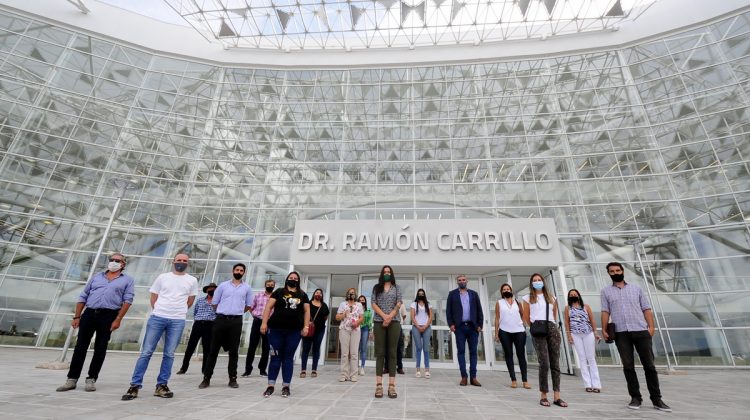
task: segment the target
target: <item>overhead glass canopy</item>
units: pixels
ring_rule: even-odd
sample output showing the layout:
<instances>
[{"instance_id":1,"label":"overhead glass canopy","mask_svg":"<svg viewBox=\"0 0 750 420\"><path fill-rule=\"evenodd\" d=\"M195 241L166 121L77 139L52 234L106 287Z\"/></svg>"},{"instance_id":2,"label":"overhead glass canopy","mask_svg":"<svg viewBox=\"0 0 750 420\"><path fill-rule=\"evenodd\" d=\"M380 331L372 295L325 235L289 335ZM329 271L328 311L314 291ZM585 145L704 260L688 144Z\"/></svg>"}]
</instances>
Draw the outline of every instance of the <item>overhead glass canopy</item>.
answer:
<instances>
[{"instance_id":1,"label":"overhead glass canopy","mask_svg":"<svg viewBox=\"0 0 750 420\"><path fill-rule=\"evenodd\" d=\"M266 48L287 50L308 49L352 49L426 46L460 44L477 45L488 42L535 38L545 39L552 36L602 30L616 30L622 22L635 19L657 0L251 0L165 0L180 16L210 39L215 38L226 48Z\"/></svg>"}]
</instances>

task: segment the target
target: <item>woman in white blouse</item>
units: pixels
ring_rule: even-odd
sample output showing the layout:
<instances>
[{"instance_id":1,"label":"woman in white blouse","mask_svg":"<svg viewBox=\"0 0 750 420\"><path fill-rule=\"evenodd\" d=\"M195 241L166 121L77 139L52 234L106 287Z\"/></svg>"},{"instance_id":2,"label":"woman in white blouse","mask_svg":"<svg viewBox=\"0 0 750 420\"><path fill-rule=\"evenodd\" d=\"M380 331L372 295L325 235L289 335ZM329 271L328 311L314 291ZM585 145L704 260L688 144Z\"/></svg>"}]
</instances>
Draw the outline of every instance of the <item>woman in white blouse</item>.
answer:
<instances>
[{"instance_id":1,"label":"woman in white blouse","mask_svg":"<svg viewBox=\"0 0 750 420\"><path fill-rule=\"evenodd\" d=\"M336 320L340 321L339 330L339 337L341 357L341 374L339 380L341 382L348 381L357 382L358 378L358 373L357 364L360 339L361 339L360 326L364 319L364 309L357 299L356 289L348 288L346 295L346 300L339 305L336 316Z\"/></svg>"},{"instance_id":2,"label":"woman in white blouse","mask_svg":"<svg viewBox=\"0 0 750 420\"><path fill-rule=\"evenodd\" d=\"M423 375L420 370L421 360L421 356L424 355L424 377L430 379L429 363L430 341L432 333L431 330L432 310L427 299L425 289L418 289L415 300L411 305L412 332L412 337L415 348L416 366L416 377L419 378Z\"/></svg>"},{"instance_id":3,"label":"woman in white blouse","mask_svg":"<svg viewBox=\"0 0 750 420\"><path fill-rule=\"evenodd\" d=\"M522 309L519 303L514 297L512 288L510 284L506 283L500 287L501 298L496 302L495 311L495 342L501 342L507 367L511 380L511 388L517 388L517 382L513 354L513 348L515 347L516 354L521 372L523 387L526 389L531 389L527 375L527 366L525 346L526 340L526 332L522 317Z\"/></svg>"}]
</instances>

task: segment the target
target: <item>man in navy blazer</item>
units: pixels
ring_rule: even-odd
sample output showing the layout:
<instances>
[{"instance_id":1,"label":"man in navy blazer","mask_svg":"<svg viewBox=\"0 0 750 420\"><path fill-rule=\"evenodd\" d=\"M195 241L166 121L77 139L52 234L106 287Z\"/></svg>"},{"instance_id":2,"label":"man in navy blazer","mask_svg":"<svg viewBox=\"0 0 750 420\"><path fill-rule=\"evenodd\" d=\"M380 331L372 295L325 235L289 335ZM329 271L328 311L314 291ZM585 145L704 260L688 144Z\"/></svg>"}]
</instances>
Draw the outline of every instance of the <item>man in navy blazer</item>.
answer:
<instances>
[{"instance_id":1,"label":"man in navy blazer","mask_svg":"<svg viewBox=\"0 0 750 420\"><path fill-rule=\"evenodd\" d=\"M470 374L470 383L475 386L482 386L476 378L477 372L477 350L479 334L481 333L484 318L478 292L468 289L468 280L464 274L457 276L458 288L451 291L447 299L446 314L447 322L456 339L458 362L461 374L460 386L466 386ZM470 357L470 368L469 375L467 375L465 363L465 347L468 342Z\"/></svg>"}]
</instances>

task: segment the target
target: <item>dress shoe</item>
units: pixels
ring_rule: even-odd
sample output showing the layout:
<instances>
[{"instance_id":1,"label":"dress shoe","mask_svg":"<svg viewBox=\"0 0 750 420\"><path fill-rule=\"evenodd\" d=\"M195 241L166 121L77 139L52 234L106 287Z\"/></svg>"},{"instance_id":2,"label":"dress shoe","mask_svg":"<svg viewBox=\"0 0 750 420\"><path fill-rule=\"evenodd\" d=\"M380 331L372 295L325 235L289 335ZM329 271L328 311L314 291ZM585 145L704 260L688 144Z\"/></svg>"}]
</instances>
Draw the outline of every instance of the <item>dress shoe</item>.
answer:
<instances>
[{"instance_id":1,"label":"dress shoe","mask_svg":"<svg viewBox=\"0 0 750 420\"><path fill-rule=\"evenodd\" d=\"M466 377L462 377L460 382L459 385L462 386L467 386L468 382L468 378Z\"/></svg>"},{"instance_id":2,"label":"dress shoe","mask_svg":"<svg viewBox=\"0 0 750 420\"><path fill-rule=\"evenodd\" d=\"M238 388L238 384L236 378L237 377L231 377L229 378L228 387L233 388Z\"/></svg>"},{"instance_id":3,"label":"dress shoe","mask_svg":"<svg viewBox=\"0 0 750 420\"><path fill-rule=\"evenodd\" d=\"M210 386L210 377L206 376L205 375L202 381L199 385L198 388L200 389L204 389Z\"/></svg>"},{"instance_id":4,"label":"dress shoe","mask_svg":"<svg viewBox=\"0 0 750 420\"><path fill-rule=\"evenodd\" d=\"M471 378L470 382L471 384L471 385L480 387L482 386L480 382L475 378Z\"/></svg>"}]
</instances>

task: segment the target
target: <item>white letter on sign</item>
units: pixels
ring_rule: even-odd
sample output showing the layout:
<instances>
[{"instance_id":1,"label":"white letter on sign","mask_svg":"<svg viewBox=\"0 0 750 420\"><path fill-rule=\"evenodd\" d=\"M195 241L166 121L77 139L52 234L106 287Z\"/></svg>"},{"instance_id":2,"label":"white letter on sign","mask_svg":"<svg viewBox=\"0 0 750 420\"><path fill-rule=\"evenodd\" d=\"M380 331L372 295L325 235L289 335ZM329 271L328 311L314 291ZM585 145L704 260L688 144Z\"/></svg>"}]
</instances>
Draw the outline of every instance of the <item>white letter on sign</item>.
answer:
<instances>
[{"instance_id":1,"label":"white letter on sign","mask_svg":"<svg viewBox=\"0 0 750 420\"><path fill-rule=\"evenodd\" d=\"M312 246L313 241L312 240L312 235L309 233L301 233L299 242L298 247L299 250L309 250Z\"/></svg>"}]
</instances>

